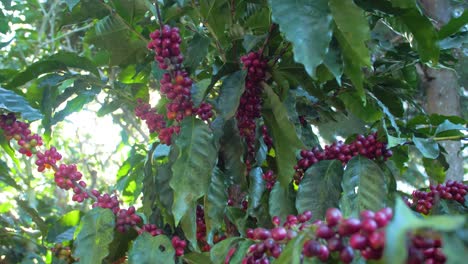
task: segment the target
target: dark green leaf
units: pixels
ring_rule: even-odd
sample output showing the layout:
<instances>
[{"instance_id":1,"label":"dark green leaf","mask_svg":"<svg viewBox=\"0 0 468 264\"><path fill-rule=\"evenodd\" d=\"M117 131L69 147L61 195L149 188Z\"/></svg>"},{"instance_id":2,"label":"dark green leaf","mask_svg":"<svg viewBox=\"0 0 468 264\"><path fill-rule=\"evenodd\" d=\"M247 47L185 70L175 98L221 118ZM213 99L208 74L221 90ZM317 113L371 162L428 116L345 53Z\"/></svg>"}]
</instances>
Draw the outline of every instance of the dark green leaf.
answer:
<instances>
[{"instance_id":1,"label":"dark green leaf","mask_svg":"<svg viewBox=\"0 0 468 264\"><path fill-rule=\"evenodd\" d=\"M249 176L250 182L249 180L250 185L249 194L249 209L250 211L260 206L261 202L262 195L265 190L265 183L263 179L262 178L263 172L261 168L259 167L255 167L250 171Z\"/></svg>"},{"instance_id":2,"label":"dark green leaf","mask_svg":"<svg viewBox=\"0 0 468 264\"><path fill-rule=\"evenodd\" d=\"M376 211L386 206L386 200L388 192L384 174L378 165L373 161L361 156L356 156L349 161L344 172L342 184L343 190L343 196L341 200L341 206L344 216L357 216L361 210L371 210Z\"/></svg>"},{"instance_id":3,"label":"dark green leaf","mask_svg":"<svg viewBox=\"0 0 468 264\"><path fill-rule=\"evenodd\" d=\"M0 107L8 111L16 113L20 113L22 118L31 121L37 120L43 117L41 113L36 109L32 108L24 98L23 96L19 95L14 92L0 87Z\"/></svg>"},{"instance_id":4,"label":"dark green leaf","mask_svg":"<svg viewBox=\"0 0 468 264\"><path fill-rule=\"evenodd\" d=\"M468 24L468 10L465 10L461 16L452 19L440 29L438 33L439 39L444 39L455 33Z\"/></svg>"},{"instance_id":5,"label":"dark green leaf","mask_svg":"<svg viewBox=\"0 0 468 264\"><path fill-rule=\"evenodd\" d=\"M354 92L349 92L347 93L342 93L338 96L344 103L347 109L352 113L364 121L370 123L380 120L384 116L380 110L373 101L368 100L364 106L362 100L360 100L358 93Z\"/></svg>"},{"instance_id":6,"label":"dark green leaf","mask_svg":"<svg viewBox=\"0 0 468 264\"><path fill-rule=\"evenodd\" d=\"M207 90L211 81L210 79L203 79L194 84L193 85L191 91L192 100L195 107L199 106L200 104L204 99L206 95Z\"/></svg>"},{"instance_id":7,"label":"dark green leaf","mask_svg":"<svg viewBox=\"0 0 468 264\"><path fill-rule=\"evenodd\" d=\"M351 0L329 0L329 6L334 20L338 29L348 44L354 56L355 63L361 65L370 66L370 59L369 50L366 46L366 42L370 39L370 31L368 22L362 9L361 9Z\"/></svg>"},{"instance_id":8,"label":"dark green leaf","mask_svg":"<svg viewBox=\"0 0 468 264\"><path fill-rule=\"evenodd\" d=\"M415 7L410 9L402 10L399 16L401 20L405 23L412 33L416 42L416 46L419 54L423 62L427 62L432 61L433 65L438 63L440 50L437 42L438 38L437 33L432 23L429 18L425 16Z\"/></svg>"},{"instance_id":9,"label":"dark green leaf","mask_svg":"<svg viewBox=\"0 0 468 264\"><path fill-rule=\"evenodd\" d=\"M313 219L323 219L327 208L338 207L341 191L341 183L343 175L343 168L341 162L337 160L331 161L320 161L319 163L315 164L306 171L304 177L299 185L296 200L296 207L299 213L302 213L308 210L312 212Z\"/></svg>"},{"instance_id":10,"label":"dark green leaf","mask_svg":"<svg viewBox=\"0 0 468 264\"><path fill-rule=\"evenodd\" d=\"M289 119L285 105L280 100L273 90L268 85L264 85L264 89L267 97L263 114L265 122L272 136L276 155L275 158L278 165L278 178L283 187L287 186L291 181L294 174L294 164L296 164L296 151L305 147L297 136L295 128L293 124Z\"/></svg>"},{"instance_id":11,"label":"dark green leaf","mask_svg":"<svg viewBox=\"0 0 468 264\"><path fill-rule=\"evenodd\" d=\"M141 235L134 241L132 249L128 252L128 259L129 263L148 264L167 264L174 263L175 251L173 247L170 239L164 235L159 235L154 237L146 232Z\"/></svg>"},{"instance_id":12,"label":"dark green leaf","mask_svg":"<svg viewBox=\"0 0 468 264\"><path fill-rule=\"evenodd\" d=\"M332 73L336 80L339 86L340 85L341 87L341 77L343 73L343 59L337 42L334 38L330 44L330 46L326 55L324 59L323 63L329 70Z\"/></svg>"},{"instance_id":13,"label":"dark green leaf","mask_svg":"<svg viewBox=\"0 0 468 264\"><path fill-rule=\"evenodd\" d=\"M285 34L287 40L293 43L293 48L295 61L302 63L310 76L315 77L315 71L317 66L323 62L332 36L330 11L328 7L328 1L324 0L309 1L305 0L292 1L286 0L269 0L271 8L273 21L279 24L281 32Z\"/></svg>"},{"instance_id":14,"label":"dark green leaf","mask_svg":"<svg viewBox=\"0 0 468 264\"><path fill-rule=\"evenodd\" d=\"M224 162L224 170L226 179L231 182L240 186L242 190L247 189L246 172L246 166L243 161L244 151L244 145L242 139L239 134L236 123L234 118L227 121L224 126L224 132L222 137L220 140L220 157Z\"/></svg>"},{"instance_id":15,"label":"dark green leaf","mask_svg":"<svg viewBox=\"0 0 468 264\"><path fill-rule=\"evenodd\" d=\"M245 81L246 71L237 71L224 79L220 89L220 94L217 101L218 108L220 116L227 120L235 116L240 100L241 96L246 88L244 87Z\"/></svg>"},{"instance_id":16,"label":"dark green leaf","mask_svg":"<svg viewBox=\"0 0 468 264\"><path fill-rule=\"evenodd\" d=\"M188 44L186 59L184 61L184 65L189 68L190 68L192 72L194 71L203 60L207 54L209 45L210 45L211 39L204 35L197 33L196 33Z\"/></svg>"},{"instance_id":17,"label":"dark green leaf","mask_svg":"<svg viewBox=\"0 0 468 264\"><path fill-rule=\"evenodd\" d=\"M439 155L439 146L437 142L430 138L420 138L413 136L412 140L416 147L421 153L424 157L428 158L433 159L437 158Z\"/></svg>"},{"instance_id":18,"label":"dark green leaf","mask_svg":"<svg viewBox=\"0 0 468 264\"><path fill-rule=\"evenodd\" d=\"M113 238L115 223L115 216L111 210L96 207L84 215L81 221L79 229L80 230L74 243L73 257L79 258L79 263L88 264L101 263L102 261L109 253L108 245L112 242Z\"/></svg>"},{"instance_id":19,"label":"dark green leaf","mask_svg":"<svg viewBox=\"0 0 468 264\"><path fill-rule=\"evenodd\" d=\"M208 217L205 219L207 228L207 233L210 233L221 227L224 222L223 220L228 199L227 188L225 184L225 176L221 170L217 167L215 167L212 174L210 186L208 190L207 199L205 203L205 212Z\"/></svg>"},{"instance_id":20,"label":"dark green leaf","mask_svg":"<svg viewBox=\"0 0 468 264\"><path fill-rule=\"evenodd\" d=\"M215 263L224 263L227 254L229 249L237 244L241 238L237 237L230 237L216 244L210 251L210 257L212 262Z\"/></svg>"},{"instance_id":21,"label":"dark green leaf","mask_svg":"<svg viewBox=\"0 0 468 264\"><path fill-rule=\"evenodd\" d=\"M92 73L96 76L99 76L97 69L93 63L88 59L84 57L79 56L75 53L69 52L60 52L45 58L31 65L25 70L21 72L14 76L12 80L8 83L7 87L13 88L24 84L31 80L35 79L42 74L52 72L56 72L66 70L69 68L75 68L82 69L88 71Z\"/></svg>"},{"instance_id":22,"label":"dark green leaf","mask_svg":"<svg viewBox=\"0 0 468 264\"><path fill-rule=\"evenodd\" d=\"M288 215L296 215L296 209L294 206L294 200L291 194L292 190L288 187L287 189L283 187L279 182L276 182L270 194L269 199L269 212L271 217L276 216L280 217L281 220L284 221Z\"/></svg>"},{"instance_id":23,"label":"dark green leaf","mask_svg":"<svg viewBox=\"0 0 468 264\"><path fill-rule=\"evenodd\" d=\"M185 118L181 124L181 132L176 140L175 145L179 152L178 156L172 167L173 176L169 183L174 192L174 202L172 207L176 226L180 220L187 212L190 208L195 206L195 202L201 197L207 193L213 168L216 160L216 150L213 140L213 136L208 126L203 121L193 118Z\"/></svg>"}]
</instances>

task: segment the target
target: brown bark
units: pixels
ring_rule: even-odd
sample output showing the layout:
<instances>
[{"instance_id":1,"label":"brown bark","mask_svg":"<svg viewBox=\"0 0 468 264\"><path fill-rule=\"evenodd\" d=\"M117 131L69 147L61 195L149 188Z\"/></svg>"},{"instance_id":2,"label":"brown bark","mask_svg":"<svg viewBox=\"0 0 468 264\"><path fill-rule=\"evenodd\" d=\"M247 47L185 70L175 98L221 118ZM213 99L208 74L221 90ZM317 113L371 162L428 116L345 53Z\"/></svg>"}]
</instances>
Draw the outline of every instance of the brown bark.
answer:
<instances>
[{"instance_id":1,"label":"brown bark","mask_svg":"<svg viewBox=\"0 0 468 264\"><path fill-rule=\"evenodd\" d=\"M455 71L450 69L436 69L424 66L424 72L422 85L426 95L426 101L425 108L428 113L435 113L445 115L455 115L460 116L461 112L460 107L460 87L458 83L458 77ZM463 158L460 156L461 142L452 141L440 142L447 152L446 157L450 167L446 175L446 180L463 180ZM433 19L437 27L444 25L450 20L452 9L448 0L420 0L421 5L426 15Z\"/></svg>"}]
</instances>

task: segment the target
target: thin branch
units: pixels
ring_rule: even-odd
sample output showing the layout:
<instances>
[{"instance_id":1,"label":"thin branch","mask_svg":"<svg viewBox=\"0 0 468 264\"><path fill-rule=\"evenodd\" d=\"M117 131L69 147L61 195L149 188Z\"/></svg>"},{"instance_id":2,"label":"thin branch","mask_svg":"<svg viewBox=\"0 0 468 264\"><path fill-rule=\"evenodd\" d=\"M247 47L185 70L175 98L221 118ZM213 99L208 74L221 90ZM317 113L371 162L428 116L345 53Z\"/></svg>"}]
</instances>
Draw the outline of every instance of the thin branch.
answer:
<instances>
[{"instance_id":1,"label":"thin branch","mask_svg":"<svg viewBox=\"0 0 468 264\"><path fill-rule=\"evenodd\" d=\"M275 58L272 65L273 67L284 54L286 52L290 45L289 41L282 49L280 52Z\"/></svg>"},{"instance_id":2,"label":"thin branch","mask_svg":"<svg viewBox=\"0 0 468 264\"><path fill-rule=\"evenodd\" d=\"M159 5L158 0L156 0L155 3L156 10L158 21L160 25L160 29L162 30L164 25L161 14Z\"/></svg>"},{"instance_id":3,"label":"thin branch","mask_svg":"<svg viewBox=\"0 0 468 264\"><path fill-rule=\"evenodd\" d=\"M268 34L262 46L261 51L261 56L263 59L263 55L264 51L266 48L271 38L272 33L276 25L273 23L272 23L269 28Z\"/></svg>"}]
</instances>

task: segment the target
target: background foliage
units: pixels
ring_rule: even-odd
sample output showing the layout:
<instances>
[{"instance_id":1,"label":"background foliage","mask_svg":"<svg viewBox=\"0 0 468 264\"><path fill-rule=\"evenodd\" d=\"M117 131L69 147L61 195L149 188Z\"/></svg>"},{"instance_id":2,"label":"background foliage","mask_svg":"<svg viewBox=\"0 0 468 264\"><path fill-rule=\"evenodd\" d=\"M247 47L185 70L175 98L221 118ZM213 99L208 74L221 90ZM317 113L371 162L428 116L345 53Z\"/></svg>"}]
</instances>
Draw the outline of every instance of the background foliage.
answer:
<instances>
[{"instance_id":1,"label":"background foliage","mask_svg":"<svg viewBox=\"0 0 468 264\"><path fill-rule=\"evenodd\" d=\"M189 249L179 262L198 263L222 263L230 246L237 245L238 251L249 246L245 234L246 228L258 226L271 227L271 217L313 211L313 219L323 219L328 207L339 207L346 217L358 215L364 209L378 210L386 206L394 207L400 196L410 196L411 191L446 181L446 171L450 165L439 142L445 140L462 141L462 151L466 145L466 97L461 98L462 116L429 115L424 109L425 99L420 70L426 67L456 69L461 87L466 86L467 15L463 1L452 1L454 16L447 24L438 27L415 0L372 1L368 0L233 1L221 0L191 1L159 1L164 24L180 27L184 65L194 82L191 91L193 103L210 102L216 115L208 123L189 116L181 122L181 132L170 147L161 143L134 114L138 97L150 103L165 115L167 99L158 94L163 73L148 48L149 34L159 27L155 5L149 0L56 0L46 1L0 0L0 112L15 112L43 137L46 146L57 146L67 162L76 163L92 186L103 192L117 192L125 205L135 205L145 223L156 224L170 234L176 234L190 241ZM73 256L83 263L113 263L126 254L130 263L144 263L145 253L164 245L168 251L152 253L166 262L174 259L174 251L168 237L114 233L114 217L108 210L90 209L90 203L71 203L68 194L54 186L52 173L38 174L32 159L14 153L15 146L0 133L0 188L0 263L60 263L60 259L48 249L59 243L73 247ZM442 232L448 246L443 251L456 263L457 246L466 251L466 205L442 201L431 214L465 214L459 218L439 217L419 218L398 201L394 221L388 228L393 231L385 254L387 263L401 263L405 232L422 228L432 228ZM240 56L261 49L269 61L267 77L262 88L262 117L257 120L255 163L246 165L246 149L237 128L235 116L244 89L246 74L240 62ZM358 134L368 134L377 130L379 140L386 142L394 155L387 161L355 157L344 168L339 161L323 161L309 168L299 186L291 183L300 151L342 140L352 142ZM112 120L120 134L110 153L98 145L88 145L94 134L79 138L63 132L65 124L77 113L89 110L97 117ZM196 204L204 206L210 253L200 253L196 235ZM261 175L271 168L278 182L269 192ZM273 148L268 148L260 128L265 124L273 141ZM301 246L282 255L284 260L300 253ZM226 233L229 238L213 245L214 236ZM240 263L241 257L234 255L232 263ZM235 206L227 205L232 198ZM249 202L243 211L243 201Z\"/></svg>"}]
</instances>

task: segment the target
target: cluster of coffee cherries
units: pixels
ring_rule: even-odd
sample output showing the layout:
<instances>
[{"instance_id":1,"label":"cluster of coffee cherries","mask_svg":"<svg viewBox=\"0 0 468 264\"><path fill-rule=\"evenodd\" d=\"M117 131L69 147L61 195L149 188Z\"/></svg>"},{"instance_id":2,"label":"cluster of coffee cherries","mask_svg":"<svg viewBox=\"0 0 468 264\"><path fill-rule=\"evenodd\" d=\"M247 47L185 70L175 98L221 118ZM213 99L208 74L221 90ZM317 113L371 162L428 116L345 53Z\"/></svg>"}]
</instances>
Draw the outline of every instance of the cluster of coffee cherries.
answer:
<instances>
[{"instance_id":1,"label":"cluster of coffee cherries","mask_svg":"<svg viewBox=\"0 0 468 264\"><path fill-rule=\"evenodd\" d=\"M29 124L23 122L17 121L16 117L13 113L9 113L5 115L0 115L0 127L4 132L4 134L7 140L15 139L20 147L19 152L24 155L31 157L36 151L36 146L42 146L43 142L41 137L36 134L32 134L29 128Z\"/></svg>"},{"instance_id":2,"label":"cluster of coffee cherries","mask_svg":"<svg viewBox=\"0 0 468 264\"><path fill-rule=\"evenodd\" d=\"M299 231L311 226L310 220L312 216L310 210L296 216L292 215L287 216L286 220L281 227L280 218L276 216L271 219L274 226L272 229L268 229L260 227L253 229L246 229L246 237L255 241L255 244L251 245L242 261L243 264L263 263L268 264L271 258L275 259L279 257L288 241L289 241L297 236Z\"/></svg>"},{"instance_id":3,"label":"cluster of coffee cherries","mask_svg":"<svg viewBox=\"0 0 468 264\"><path fill-rule=\"evenodd\" d=\"M259 227L254 229L248 229L246 236L257 243L250 246L242 263L270 263L271 258L278 258L287 243L301 232L314 232L313 238L305 241L302 248L302 257L307 258L317 258L321 261L326 262L331 258L332 253L336 252L336 256L344 263L351 263L355 255L355 251L359 251L362 257L367 260L374 260L382 258L385 241L385 228L393 216L391 208L384 208L377 212L373 212L368 210L361 212L360 219L354 218L344 219L339 209L333 208L326 210L325 221L318 220L312 223L309 222L312 216L310 210L296 216L290 214L281 227L279 217L273 217L274 228L268 229Z\"/></svg>"},{"instance_id":4,"label":"cluster of coffee cherries","mask_svg":"<svg viewBox=\"0 0 468 264\"><path fill-rule=\"evenodd\" d=\"M127 209L123 209L119 210L116 216L117 216L116 224L116 228L118 231L123 233L127 231L137 225L141 222L141 218L137 215L134 207L132 206L131 206Z\"/></svg>"},{"instance_id":5,"label":"cluster of coffee cherries","mask_svg":"<svg viewBox=\"0 0 468 264\"><path fill-rule=\"evenodd\" d=\"M273 146L273 140L269 134L266 125L264 125L260 128L262 129L262 134L263 140L269 151Z\"/></svg>"},{"instance_id":6,"label":"cluster of coffee cherries","mask_svg":"<svg viewBox=\"0 0 468 264\"><path fill-rule=\"evenodd\" d=\"M150 105L139 100L135 112L136 116L145 121L151 133L156 132L161 142L170 146L173 133L179 134L180 128L177 124L187 116L196 115L201 119L205 121L212 118L213 114L211 105L203 101L199 107L194 107L191 97L191 89L193 82L188 73L182 68L183 56L180 50L181 37L178 28L164 25L162 29L154 31L150 34L151 40L148 45L148 49L155 51L155 59L162 70L169 70L162 77L160 81L160 93L170 101L166 105L166 116L167 120L177 123L169 127L163 115L157 113L157 110Z\"/></svg>"},{"instance_id":7,"label":"cluster of coffee cherries","mask_svg":"<svg viewBox=\"0 0 468 264\"><path fill-rule=\"evenodd\" d=\"M266 182L266 188L269 192L272 189L276 182L276 178L272 170L269 170L262 175L262 179Z\"/></svg>"},{"instance_id":8,"label":"cluster of coffee cherries","mask_svg":"<svg viewBox=\"0 0 468 264\"><path fill-rule=\"evenodd\" d=\"M468 192L468 185L457 181L449 180L443 184L432 185L432 183L429 188L429 192L421 191L417 190L413 191L412 196L412 202L407 202L408 206L423 214L428 214L432 208L434 203L438 199L453 200L463 204L465 203L465 196Z\"/></svg>"},{"instance_id":9,"label":"cluster of coffee cherries","mask_svg":"<svg viewBox=\"0 0 468 264\"><path fill-rule=\"evenodd\" d=\"M95 190L91 190L92 194L96 197L96 201L93 205L93 209L95 207L106 208L111 209L114 214L117 214L120 210L120 203L117 196L116 195L112 195L112 196L106 193L102 195L101 195L99 191Z\"/></svg>"},{"instance_id":10,"label":"cluster of coffee cherries","mask_svg":"<svg viewBox=\"0 0 468 264\"><path fill-rule=\"evenodd\" d=\"M55 147L51 147L48 151L47 149L43 154L40 150L36 153L37 159L35 163L38 167L37 170L42 173L45 169L49 169L53 167L56 167L56 162L60 160L61 160L62 156L59 152L58 153Z\"/></svg>"},{"instance_id":11,"label":"cluster of coffee cherries","mask_svg":"<svg viewBox=\"0 0 468 264\"><path fill-rule=\"evenodd\" d=\"M197 205L196 212L196 227L197 225L196 232L196 237L200 247L201 247L201 250L205 252L210 250L210 246L207 242L206 237L206 227L205 220L204 209L201 205Z\"/></svg>"},{"instance_id":12,"label":"cluster of coffee cherries","mask_svg":"<svg viewBox=\"0 0 468 264\"><path fill-rule=\"evenodd\" d=\"M61 243L57 243L51 249L52 252L55 257L59 259L65 263L74 263L77 261L72 257L72 253L71 250L69 246L65 246Z\"/></svg>"},{"instance_id":13,"label":"cluster of coffee cherries","mask_svg":"<svg viewBox=\"0 0 468 264\"><path fill-rule=\"evenodd\" d=\"M175 255L178 256L182 256L184 253L186 245L187 247L187 242L184 240L179 238L178 236L174 236L171 241L173 246L175 250Z\"/></svg>"},{"instance_id":14,"label":"cluster of coffee cherries","mask_svg":"<svg viewBox=\"0 0 468 264\"><path fill-rule=\"evenodd\" d=\"M442 242L439 234L434 232L430 230L423 230L422 232L414 233L409 234L410 245L408 249L408 255L407 264L417 264L421 263L432 264L441 264L445 263L447 259L445 255L442 250Z\"/></svg>"},{"instance_id":15,"label":"cluster of coffee cherries","mask_svg":"<svg viewBox=\"0 0 468 264\"><path fill-rule=\"evenodd\" d=\"M392 151L386 148L386 144L377 140L377 133L372 133L366 137L362 135L358 135L355 141L349 144L346 144L341 141L335 142L333 144L325 146L324 150L320 150L317 146L311 150L303 150L299 153L301 157L298 162L294 167L295 171L294 180L296 184L299 184L303 177L305 172L308 168L322 160L331 160L336 159L341 161L345 165L352 157L361 155L371 159L383 158L385 160L392 156Z\"/></svg>"},{"instance_id":16,"label":"cluster of coffee cherries","mask_svg":"<svg viewBox=\"0 0 468 264\"><path fill-rule=\"evenodd\" d=\"M240 58L244 68L247 70L247 76L245 82L245 90L241 97L239 106L236 113L237 124L240 134L244 139L246 143L248 151L248 160L253 160L255 149L255 141L256 119L261 116L261 92L262 94L261 82L265 79L267 67L267 60L262 57L262 51L252 52Z\"/></svg>"}]
</instances>

